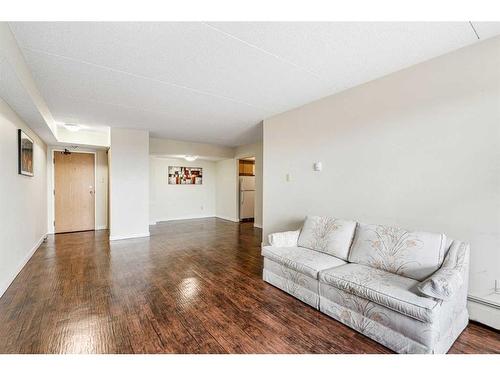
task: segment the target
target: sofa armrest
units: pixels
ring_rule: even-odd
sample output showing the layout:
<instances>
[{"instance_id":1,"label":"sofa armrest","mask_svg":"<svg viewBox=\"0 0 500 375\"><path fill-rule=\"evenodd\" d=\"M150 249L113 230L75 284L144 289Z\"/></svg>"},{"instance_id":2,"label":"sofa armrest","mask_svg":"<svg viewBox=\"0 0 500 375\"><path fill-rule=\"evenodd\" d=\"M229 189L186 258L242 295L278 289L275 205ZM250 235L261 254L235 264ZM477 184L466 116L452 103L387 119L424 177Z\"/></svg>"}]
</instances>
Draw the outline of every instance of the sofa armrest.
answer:
<instances>
[{"instance_id":1,"label":"sofa armrest","mask_svg":"<svg viewBox=\"0 0 500 375\"><path fill-rule=\"evenodd\" d=\"M438 269L432 276L420 283L417 287L420 292L425 295L431 297L445 301L450 300L460 288L463 281L459 271L452 269Z\"/></svg>"},{"instance_id":2,"label":"sofa armrest","mask_svg":"<svg viewBox=\"0 0 500 375\"><path fill-rule=\"evenodd\" d=\"M462 242L454 241L451 246L446 256L440 269L439 269L428 278L417 285L417 289L426 296L428 296L445 301L452 299L455 294L460 290L464 281L464 272L467 268L467 265L469 261L469 245Z\"/></svg>"},{"instance_id":3,"label":"sofa armrest","mask_svg":"<svg viewBox=\"0 0 500 375\"><path fill-rule=\"evenodd\" d=\"M276 247L290 247L297 246L299 234L300 234L300 230L292 231L273 233L268 236L268 240L270 245Z\"/></svg>"}]
</instances>

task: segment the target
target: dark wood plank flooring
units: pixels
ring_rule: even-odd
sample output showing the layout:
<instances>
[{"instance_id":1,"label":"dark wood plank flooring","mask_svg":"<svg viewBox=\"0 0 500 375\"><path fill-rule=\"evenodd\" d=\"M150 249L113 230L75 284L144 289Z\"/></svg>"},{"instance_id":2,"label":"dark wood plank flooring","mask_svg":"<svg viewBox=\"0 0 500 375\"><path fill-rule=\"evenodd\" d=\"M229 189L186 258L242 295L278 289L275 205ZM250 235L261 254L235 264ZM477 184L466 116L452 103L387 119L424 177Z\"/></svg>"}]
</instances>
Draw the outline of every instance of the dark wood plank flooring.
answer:
<instances>
[{"instance_id":1,"label":"dark wood plank flooring","mask_svg":"<svg viewBox=\"0 0 500 375\"><path fill-rule=\"evenodd\" d=\"M162 223L151 227L151 237L109 243L107 231L53 235L40 247L0 300L0 353L390 353L388 349L306 305L261 280L262 260L260 254L261 231L250 223L238 224L217 219L203 219ZM450 353L500 353L500 333L472 322L452 348Z\"/></svg>"}]
</instances>

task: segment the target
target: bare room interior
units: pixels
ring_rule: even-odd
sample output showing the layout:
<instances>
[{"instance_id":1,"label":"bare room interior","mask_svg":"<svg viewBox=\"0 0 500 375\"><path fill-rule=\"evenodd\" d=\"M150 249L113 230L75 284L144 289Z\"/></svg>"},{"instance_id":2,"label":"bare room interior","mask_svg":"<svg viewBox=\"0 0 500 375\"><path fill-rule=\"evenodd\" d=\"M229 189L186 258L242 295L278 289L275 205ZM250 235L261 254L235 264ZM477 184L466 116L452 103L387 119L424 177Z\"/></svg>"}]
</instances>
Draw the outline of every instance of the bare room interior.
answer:
<instances>
[{"instance_id":1,"label":"bare room interior","mask_svg":"<svg viewBox=\"0 0 500 375\"><path fill-rule=\"evenodd\" d=\"M500 22L457 22L37 22L0 22L0 223L0 354L500 354Z\"/></svg>"}]
</instances>

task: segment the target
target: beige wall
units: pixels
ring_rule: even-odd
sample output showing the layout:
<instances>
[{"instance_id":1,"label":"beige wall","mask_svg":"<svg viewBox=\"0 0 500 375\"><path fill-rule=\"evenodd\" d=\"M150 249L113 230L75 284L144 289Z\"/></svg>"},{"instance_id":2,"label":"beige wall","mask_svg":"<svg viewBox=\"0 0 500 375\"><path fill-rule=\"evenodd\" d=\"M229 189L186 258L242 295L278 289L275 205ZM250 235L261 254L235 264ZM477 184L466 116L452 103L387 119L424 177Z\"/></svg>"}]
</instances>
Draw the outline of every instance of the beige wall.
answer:
<instances>
[{"instance_id":1,"label":"beige wall","mask_svg":"<svg viewBox=\"0 0 500 375\"><path fill-rule=\"evenodd\" d=\"M109 210L110 240L138 237L149 236L149 172L150 168L149 161L149 131L111 128L111 147L109 151Z\"/></svg>"},{"instance_id":2,"label":"beige wall","mask_svg":"<svg viewBox=\"0 0 500 375\"><path fill-rule=\"evenodd\" d=\"M90 130L83 128L76 132L68 130L61 126L58 126L58 140L59 144L78 145L83 147L108 148L110 145L110 134L109 129Z\"/></svg>"},{"instance_id":3,"label":"beige wall","mask_svg":"<svg viewBox=\"0 0 500 375\"><path fill-rule=\"evenodd\" d=\"M225 219L233 221L239 221L239 159L251 157L255 157L255 208L254 206L255 219L254 226L262 228L262 222L262 142L252 144L244 145L235 148L233 154L233 158L216 162L217 175L216 190L216 216Z\"/></svg>"},{"instance_id":4,"label":"beige wall","mask_svg":"<svg viewBox=\"0 0 500 375\"><path fill-rule=\"evenodd\" d=\"M41 243L47 232L47 210L46 157L47 147L10 108L0 97L0 170L2 174L0 181L0 210L0 296L3 294L18 273ZM18 174L18 129L25 131L34 141L34 177L23 176Z\"/></svg>"},{"instance_id":5,"label":"beige wall","mask_svg":"<svg viewBox=\"0 0 500 375\"><path fill-rule=\"evenodd\" d=\"M234 148L209 144L204 143L188 142L174 140L170 139L150 138L150 154L155 156L162 155L176 156L178 157L184 155L197 155L205 157L211 157L221 159L232 158L234 154Z\"/></svg>"},{"instance_id":6,"label":"beige wall","mask_svg":"<svg viewBox=\"0 0 500 375\"><path fill-rule=\"evenodd\" d=\"M262 227L262 142L240 146L234 148L201 143L185 142L168 139L150 138L150 154L154 157L161 156L179 157L183 155L197 155L216 160L215 164L215 216L232 221L239 221L239 191L238 158L256 157L256 183L255 206L255 226ZM178 206L177 213L173 212L165 217L183 217L186 213ZM151 197L151 209L159 208L156 198ZM152 214L151 218L152 222L166 215ZM208 215L207 211L203 212L199 211L195 215L204 216ZM192 194L194 200L199 201L197 194Z\"/></svg>"},{"instance_id":7,"label":"beige wall","mask_svg":"<svg viewBox=\"0 0 500 375\"><path fill-rule=\"evenodd\" d=\"M239 174L237 160L232 158L216 162L216 216L223 219L232 221L239 222L239 207L238 202L239 196L238 181Z\"/></svg>"},{"instance_id":8,"label":"beige wall","mask_svg":"<svg viewBox=\"0 0 500 375\"><path fill-rule=\"evenodd\" d=\"M189 162L181 159L169 159L154 157L150 157L150 222L151 224L161 221L198 218L205 217L214 217L216 210L216 163L212 161L202 160L199 159L193 162ZM168 184L168 166L178 166L199 167L203 168L203 180L201 185L172 185Z\"/></svg>"},{"instance_id":9,"label":"beige wall","mask_svg":"<svg viewBox=\"0 0 500 375\"><path fill-rule=\"evenodd\" d=\"M372 223L396 224L407 228L446 233L450 237L471 242L470 294L486 298L493 290L495 280L500 278L500 38L497 37L457 51L279 115L264 121L264 233L297 228L307 214L329 215ZM312 164L317 161L323 162L323 172L314 172Z\"/></svg>"},{"instance_id":10,"label":"beige wall","mask_svg":"<svg viewBox=\"0 0 500 375\"><path fill-rule=\"evenodd\" d=\"M108 161L108 156L106 150L97 150L96 153L96 230L108 229L108 195L109 191L108 180L109 176Z\"/></svg>"}]
</instances>

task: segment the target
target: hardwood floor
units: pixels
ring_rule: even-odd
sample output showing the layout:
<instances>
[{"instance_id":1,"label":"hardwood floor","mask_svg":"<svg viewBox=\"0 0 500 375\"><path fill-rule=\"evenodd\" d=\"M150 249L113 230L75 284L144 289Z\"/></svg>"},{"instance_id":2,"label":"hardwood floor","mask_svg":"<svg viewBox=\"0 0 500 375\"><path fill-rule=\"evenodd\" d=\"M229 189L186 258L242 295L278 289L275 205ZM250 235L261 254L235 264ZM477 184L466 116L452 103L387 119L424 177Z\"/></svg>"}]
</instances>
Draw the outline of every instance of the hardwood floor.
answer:
<instances>
[{"instance_id":1,"label":"hardwood floor","mask_svg":"<svg viewBox=\"0 0 500 375\"><path fill-rule=\"evenodd\" d=\"M389 353L389 350L261 280L260 230L254 228L252 223L237 224L216 218L162 223L151 227L151 238L108 242L108 231L53 235L40 247L0 300L0 352L5 353ZM500 353L500 334L483 326L471 323L452 348L450 353Z\"/></svg>"}]
</instances>

